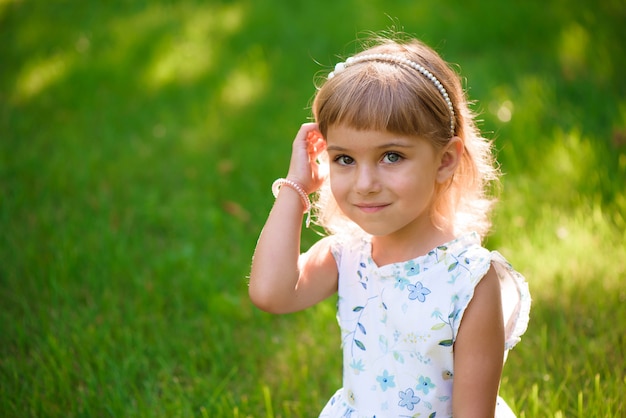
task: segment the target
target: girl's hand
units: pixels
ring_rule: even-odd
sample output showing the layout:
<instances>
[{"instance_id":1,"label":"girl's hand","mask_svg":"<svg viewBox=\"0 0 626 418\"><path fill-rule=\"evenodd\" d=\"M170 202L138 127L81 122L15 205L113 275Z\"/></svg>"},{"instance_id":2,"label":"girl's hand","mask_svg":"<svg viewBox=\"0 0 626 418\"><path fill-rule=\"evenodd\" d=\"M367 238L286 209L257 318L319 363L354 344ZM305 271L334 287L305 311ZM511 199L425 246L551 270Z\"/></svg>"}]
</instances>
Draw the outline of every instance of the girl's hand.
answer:
<instances>
[{"instance_id":1,"label":"girl's hand","mask_svg":"<svg viewBox=\"0 0 626 418\"><path fill-rule=\"evenodd\" d=\"M325 176L320 173L320 166L317 159L326 150L326 142L319 131L317 123L304 123L301 126L294 140L292 148L292 153L289 170L287 178L301 185L308 194L315 192L321 187Z\"/></svg>"}]
</instances>

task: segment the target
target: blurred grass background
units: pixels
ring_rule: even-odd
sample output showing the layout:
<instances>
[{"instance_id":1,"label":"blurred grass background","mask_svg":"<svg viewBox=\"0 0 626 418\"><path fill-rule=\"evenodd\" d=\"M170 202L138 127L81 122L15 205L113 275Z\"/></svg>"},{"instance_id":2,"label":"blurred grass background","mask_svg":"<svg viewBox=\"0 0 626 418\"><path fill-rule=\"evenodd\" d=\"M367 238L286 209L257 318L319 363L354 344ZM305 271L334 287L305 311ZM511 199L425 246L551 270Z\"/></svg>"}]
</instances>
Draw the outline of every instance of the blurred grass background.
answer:
<instances>
[{"instance_id":1,"label":"blurred grass background","mask_svg":"<svg viewBox=\"0 0 626 418\"><path fill-rule=\"evenodd\" d=\"M521 417L616 417L625 416L626 231L626 6L621 0L500 2L491 0L347 1L59 1L0 0L0 413L4 417L313 417L341 383L340 354L333 299L302 313L280 317L259 313L247 299L247 273L255 242L271 204L270 182L286 173L291 141L300 123L308 119L314 78L357 49L355 38L394 26L426 41L461 70L487 136L494 137L505 176L493 233L486 244L503 252L530 281L534 304L529 330L506 364L501 394ZM305 232L304 247L315 241L314 231Z\"/></svg>"}]
</instances>

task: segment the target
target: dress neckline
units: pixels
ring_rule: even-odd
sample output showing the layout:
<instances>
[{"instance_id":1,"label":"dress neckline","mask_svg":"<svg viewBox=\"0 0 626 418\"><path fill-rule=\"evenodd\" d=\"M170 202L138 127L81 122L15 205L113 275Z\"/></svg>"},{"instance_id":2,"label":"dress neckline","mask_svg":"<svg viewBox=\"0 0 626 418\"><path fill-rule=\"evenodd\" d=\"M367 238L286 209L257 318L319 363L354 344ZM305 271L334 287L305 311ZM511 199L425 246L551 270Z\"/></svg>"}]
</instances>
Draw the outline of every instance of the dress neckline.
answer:
<instances>
[{"instance_id":1,"label":"dress neckline","mask_svg":"<svg viewBox=\"0 0 626 418\"><path fill-rule=\"evenodd\" d=\"M392 273L399 268L404 266L408 263L419 264L429 264L430 260L436 261L441 253L446 252L455 252L470 245L480 245L480 236L475 232L465 233L449 241L441 244L431 249L428 253L402 261L394 262L379 266L374 260L372 254L372 236L365 237L365 255L370 266L382 274L388 273Z\"/></svg>"}]
</instances>

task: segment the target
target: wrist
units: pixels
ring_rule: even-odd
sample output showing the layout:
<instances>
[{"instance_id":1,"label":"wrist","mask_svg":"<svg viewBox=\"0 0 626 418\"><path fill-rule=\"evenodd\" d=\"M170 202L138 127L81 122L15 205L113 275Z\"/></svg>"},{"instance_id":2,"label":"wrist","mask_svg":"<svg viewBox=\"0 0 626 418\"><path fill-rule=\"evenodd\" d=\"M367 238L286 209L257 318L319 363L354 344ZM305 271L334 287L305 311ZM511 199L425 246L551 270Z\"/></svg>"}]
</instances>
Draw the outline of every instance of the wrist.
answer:
<instances>
[{"instance_id":1,"label":"wrist","mask_svg":"<svg viewBox=\"0 0 626 418\"><path fill-rule=\"evenodd\" d=\"M284 179L292 182L299 186L306 195L310 195L315 190L312 190L310 177L312 175L299 175L296 173L292 173L290 170L284 178ZM283 180L283 178L279 178L278 180Z\"/></svg>"},{"instance_id":2,"label":"wrist","mask_svg":"<svg viewBox=\"0 0 626 418\"><path fill-rule=\"evenodd\" d=\"M305 188L298 182L294 180L282 178L278 178L272 185L272 192L275 198L277 198L279 194L282 187L288 187L296 192L299 196L304 207L304 211L303 212L307 214L306 225L308 227L310 223L310 219L312 204Z\"/></svg>"}]
</instances>

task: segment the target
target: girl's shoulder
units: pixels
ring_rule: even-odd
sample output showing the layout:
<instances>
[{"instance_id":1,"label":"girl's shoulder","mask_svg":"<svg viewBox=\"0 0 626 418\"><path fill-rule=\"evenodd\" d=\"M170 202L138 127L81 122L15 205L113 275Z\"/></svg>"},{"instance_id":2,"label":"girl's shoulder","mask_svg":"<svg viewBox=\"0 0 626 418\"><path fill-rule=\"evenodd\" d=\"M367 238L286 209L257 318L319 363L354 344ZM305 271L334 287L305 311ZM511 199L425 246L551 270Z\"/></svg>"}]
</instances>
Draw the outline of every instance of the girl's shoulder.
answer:
<instances>
[{"instance_id":1,"label":"girl's shoulder","mask_svg":"<svg viewBox=\"0 0 626 418\"><path fill-rule=\"evenodd\" d=\"M338 234L325 237L323 240L327 241L327 244L338 265L341 264L341 260L347 258L353 258L363 253L367 249L369 244L368 237L363 234Z\"/></svg>"}]
</instances>

